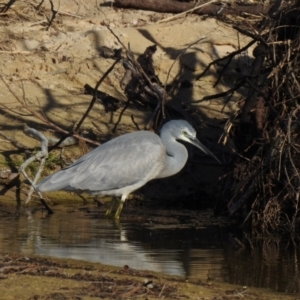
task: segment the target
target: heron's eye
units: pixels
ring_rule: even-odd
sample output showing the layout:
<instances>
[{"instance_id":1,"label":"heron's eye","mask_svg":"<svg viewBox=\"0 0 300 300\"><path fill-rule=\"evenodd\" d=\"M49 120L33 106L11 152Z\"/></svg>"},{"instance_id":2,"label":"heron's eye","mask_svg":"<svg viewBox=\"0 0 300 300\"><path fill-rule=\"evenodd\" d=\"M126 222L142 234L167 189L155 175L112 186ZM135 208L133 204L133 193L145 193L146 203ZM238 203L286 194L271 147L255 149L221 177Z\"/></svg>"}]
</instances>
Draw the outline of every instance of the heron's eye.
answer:
<instances>
[{"instance_id":1,"label":"heron's eye","mask_svg":"<svg viewBox=\"0 0 300 300\"><path fill-rule=\"evenodd\" d=\"M187 135L188 134L186 130L182 130L182 134L185 135Z\"/></svg>"}]
</instances>

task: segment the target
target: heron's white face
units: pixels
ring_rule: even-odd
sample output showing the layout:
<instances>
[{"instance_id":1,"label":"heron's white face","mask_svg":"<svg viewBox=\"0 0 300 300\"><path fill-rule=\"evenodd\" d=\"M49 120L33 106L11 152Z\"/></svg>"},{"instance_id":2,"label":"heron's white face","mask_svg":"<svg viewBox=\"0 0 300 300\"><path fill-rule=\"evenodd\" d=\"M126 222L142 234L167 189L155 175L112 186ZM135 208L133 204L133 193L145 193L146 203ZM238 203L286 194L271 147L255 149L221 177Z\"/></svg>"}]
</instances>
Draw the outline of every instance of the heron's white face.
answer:
<instances>
[{"instance_id":1,"label":"heron's white face","mask_svg":"<svg viewBox=\"0 0 300 300\"><path fill-rule=\"evenodd\" d=\"M191 140L195 140L196 138L196 132L193 128L183 127L180 132L179 136L176 138L190 143L191 143Z\"/></svg>"},{"instance_id":2,"label":"heron's white face","mask_svg":"<svg viewBox=\"0 0 300 300\"><path fill-rule=\"evenodd\" d=\"M163 126L162 131L164 130L167 132L171 133L172 136L176 139L185 141L189 141L189 138L196 138L196 132L195 130L187 121L183 120L173 120L171 121L170 121Z\"/></svg>"}]
</instances>

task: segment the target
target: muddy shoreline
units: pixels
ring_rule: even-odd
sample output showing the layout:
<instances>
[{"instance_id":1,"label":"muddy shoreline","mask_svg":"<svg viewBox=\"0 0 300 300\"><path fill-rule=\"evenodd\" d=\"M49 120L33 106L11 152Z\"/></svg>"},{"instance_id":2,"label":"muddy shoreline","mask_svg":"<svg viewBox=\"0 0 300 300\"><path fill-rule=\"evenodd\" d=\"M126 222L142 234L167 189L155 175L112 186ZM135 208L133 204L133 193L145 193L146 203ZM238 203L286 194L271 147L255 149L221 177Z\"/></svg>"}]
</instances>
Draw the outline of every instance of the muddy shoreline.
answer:
<instances>
[{"instance_id":1,"label":"muddy shoreline","mask_svg":"<svg viewBox=\"0 0 300 300\"><path fill-rule=\"evenodd\" d=\"M34 256L24 256L4 253L0 255L0 278L1 294L0 299L22 299L26 300L49 299L55 299L59 300L66 299L149 299L251 299L295 299L295 296L291 295L276 294L266 290L222 284L208 280L205 282L188 282L183 278L163 275L145 270L141 271L133 269L127 266L119 268L93 263L88 263L80 261L68 260L63 260Z\"/></svg>"}]
</instances>

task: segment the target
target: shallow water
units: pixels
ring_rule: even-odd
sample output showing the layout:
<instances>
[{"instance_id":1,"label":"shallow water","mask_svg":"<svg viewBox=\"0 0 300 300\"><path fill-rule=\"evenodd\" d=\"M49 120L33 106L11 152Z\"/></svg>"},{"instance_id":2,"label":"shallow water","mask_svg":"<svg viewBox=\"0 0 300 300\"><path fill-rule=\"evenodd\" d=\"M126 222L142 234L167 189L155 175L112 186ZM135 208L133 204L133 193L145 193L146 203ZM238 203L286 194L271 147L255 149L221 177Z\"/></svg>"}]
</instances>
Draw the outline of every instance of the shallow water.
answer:
<instances>
[{"instance_id":1,"label":"shallow water","mask_svg":"<svg viewBox=\"0 0 300 300\"><path fill-rule=\"evenodd\" d=\"M69 258L118 266L127 265L132 268L157 271L170 274L183 276L193 281L201 281L214 280L248 286L268 288L280 292L299 293L299 268L300 250L294 245L283 247L275 240L263 240L252 243L252 249L241 247L227 228L223 226L214 225L206 227L200 226L188 226L177 229L181 226L151 226L151 222L141 222L136 219L117 222L110 219L104 218L103 214L90 215L85 212L57 212L52 216L44 218L41 213L18 214L13 217L5 217L0 219L0 252L21 253L25 255L34 254L63 258Z\"/></svg>"}]
</instances>

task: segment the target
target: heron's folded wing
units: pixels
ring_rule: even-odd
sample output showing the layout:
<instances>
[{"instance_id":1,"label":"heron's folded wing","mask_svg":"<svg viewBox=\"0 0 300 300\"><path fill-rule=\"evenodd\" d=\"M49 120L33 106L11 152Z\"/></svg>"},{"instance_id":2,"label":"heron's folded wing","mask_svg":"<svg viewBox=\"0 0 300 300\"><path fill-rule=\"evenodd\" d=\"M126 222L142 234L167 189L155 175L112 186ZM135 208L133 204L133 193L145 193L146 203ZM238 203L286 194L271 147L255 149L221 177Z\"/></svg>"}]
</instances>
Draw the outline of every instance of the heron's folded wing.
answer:
<instances>
[{"instance_id":1,"label":"heron's folded wing","mask_svg":"<svg viewBox=\"0 0 300 300\"><path fill-rule=\"evenodd\" d=\"M41 191L51 191L61 189L90 191L90 192L114 190L135 184L143 180L147 181L155 177L155 173L160 171L163 166L163 159L166 153L165 148L158 136L150 132L142 131L133 133L126 134L110 141L96 148L82 157L66 168L56 173L45 179L44 188L43 187L43 180L39 186Z\"/></svg>"}]
</instances>

